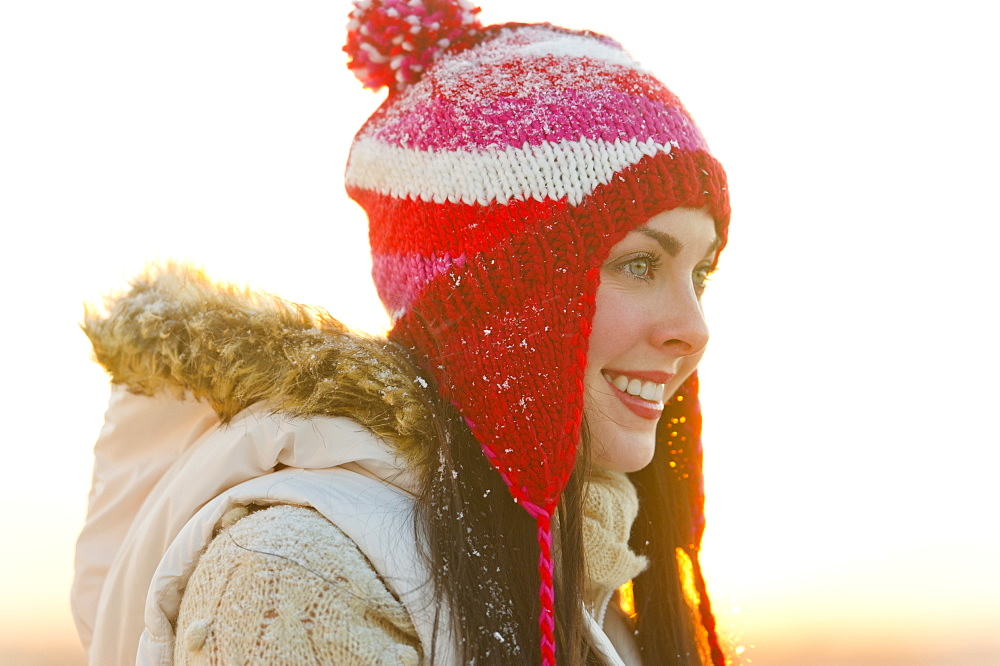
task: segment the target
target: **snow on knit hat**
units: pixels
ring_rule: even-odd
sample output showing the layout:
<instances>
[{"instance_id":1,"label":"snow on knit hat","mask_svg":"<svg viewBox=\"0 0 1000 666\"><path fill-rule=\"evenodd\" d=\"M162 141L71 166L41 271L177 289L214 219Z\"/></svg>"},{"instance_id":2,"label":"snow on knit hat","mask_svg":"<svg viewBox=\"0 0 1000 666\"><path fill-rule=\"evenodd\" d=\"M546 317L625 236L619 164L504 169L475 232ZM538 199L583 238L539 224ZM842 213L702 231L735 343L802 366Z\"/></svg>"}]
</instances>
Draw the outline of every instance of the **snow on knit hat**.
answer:
<instances>
[{"instance_id":1,"label":"snow on knit hat","mask_svg":"<svg viewBox=\"0 0 1000 666\"><path fill-rule=\"evenodd\" d=\"M601 266L613 245L657 213L680 207L706 209L714 218L723 246L730 216L725 174L680 101L610 37L546 24L479 26L476 9L465 0L360 0L351 15L347 47L351 68L368 88L390 87L389 96L355 136L346 171L347 192L368 212L376 287L393 320L391 338L411 348L437 383L441 396L455 405L514 497L539 523L543 663L554 663L551 517L574 466L583 415L585 366ZM701 533L700 450L696 379L692 378L671 401L661 422L660 435L675 457L676 473L694 477L692 543L696 549Z\"/></svg>"}]
</instances>

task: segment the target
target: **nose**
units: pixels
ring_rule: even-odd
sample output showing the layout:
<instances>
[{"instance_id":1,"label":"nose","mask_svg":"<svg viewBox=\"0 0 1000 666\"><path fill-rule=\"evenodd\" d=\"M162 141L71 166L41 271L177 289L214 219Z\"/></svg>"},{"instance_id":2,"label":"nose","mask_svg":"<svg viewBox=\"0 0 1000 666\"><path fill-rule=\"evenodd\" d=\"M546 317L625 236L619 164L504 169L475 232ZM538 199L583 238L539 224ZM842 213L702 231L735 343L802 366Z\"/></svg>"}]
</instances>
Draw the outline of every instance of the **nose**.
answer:
<instances>
[{"instance_id":1,"label":"nose","mask_svg":"<svg viewBox=\"0 0 1000 666\"><path fill-rule=\"evenodd\" d=\"M692 289L683 289L668 298L661 300L655 323L650 332L651 336L650 343L680 357L703 353L709 341L709 331L700 301Z\"/></svg>"}]
</instances>

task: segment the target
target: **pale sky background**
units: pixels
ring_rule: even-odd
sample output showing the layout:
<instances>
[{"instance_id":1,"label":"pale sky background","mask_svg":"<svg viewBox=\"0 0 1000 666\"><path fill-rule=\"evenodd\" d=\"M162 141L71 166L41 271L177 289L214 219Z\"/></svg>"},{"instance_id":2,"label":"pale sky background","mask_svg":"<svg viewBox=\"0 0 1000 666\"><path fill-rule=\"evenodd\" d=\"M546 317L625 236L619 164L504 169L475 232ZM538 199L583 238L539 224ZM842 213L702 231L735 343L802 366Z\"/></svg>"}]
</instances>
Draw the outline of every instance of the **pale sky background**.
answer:
<instances>
[{"instance_id":1,"label":"pale sky background","mask_svg":"<svg viewBox=\"0 0 1000 666\"><path fill-rule=\"evenodd\" d=\"M994 421L1000 371L997 271L988 256L1000 241L1000 220L995 203L998 179L997 18L991 2L794 1L484 0L483 21L547 21L605 32L617 38L684 100L729 173L734 211L730 245L706 297L714 338L702 368L709 523L703 560L716 606L749 664L862 664L974 665L1000 664L1000 493L996 477L1000 436ZM3 232L4 461L0 562L0 664L82 664L68 607L74 539L84 517L93 450L109 389L78 328L83 302L120 286L150 258L184 258L203 265L217 278L248 282L294 300L325 306L348 323L375 330L384 322L370 280L364 216L343 192L342 172L351 136L381 100L355 82L341 52L348 1L11 1L0 4L0 226Z\"/></svg>"}]
</instances>

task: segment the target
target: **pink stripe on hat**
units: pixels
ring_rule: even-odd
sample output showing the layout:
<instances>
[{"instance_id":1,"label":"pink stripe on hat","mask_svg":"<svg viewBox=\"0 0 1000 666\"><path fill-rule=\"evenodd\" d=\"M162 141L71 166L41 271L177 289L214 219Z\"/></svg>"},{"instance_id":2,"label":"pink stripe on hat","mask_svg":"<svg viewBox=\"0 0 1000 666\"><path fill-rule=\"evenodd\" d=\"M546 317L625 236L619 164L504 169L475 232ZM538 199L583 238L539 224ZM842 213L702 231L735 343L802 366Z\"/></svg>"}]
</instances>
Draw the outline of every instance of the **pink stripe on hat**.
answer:
<instances>
[{"instance_id":1,"label":"pink stripe on hat","mask_svg":"<svg viewBox=\"0 0 1000 666\"><path fill-rule=\"evenodd\" d=\"M464 102L440 97L425 101L392 118L368 135L382 142L423 151L455 150L478 151L493 148L521 147L525 144L536 145L554 141L590 139L610 142L635 139L665 144L672 143L684 151L705 150L706 143L700 132L683 110L643 96L605 90L595 91L559 90L517 98L500 98L490 105L468 107Z\"/></svg>"},{"instance_id":2,"label":"pink stripe on hat","mask_svg":"<svg viewBox=\"0 0 1000 666\"><path fill-rule=\"evenodd\" d=\"M454 266L463 266L467 260L464 254L454 258L449 255L428 257L412 254L401 255L391 254L373 254L373 275L380 297L393 319L397 318L406 311L431 279L446 272Z\"/></svg>"}]
</instances>

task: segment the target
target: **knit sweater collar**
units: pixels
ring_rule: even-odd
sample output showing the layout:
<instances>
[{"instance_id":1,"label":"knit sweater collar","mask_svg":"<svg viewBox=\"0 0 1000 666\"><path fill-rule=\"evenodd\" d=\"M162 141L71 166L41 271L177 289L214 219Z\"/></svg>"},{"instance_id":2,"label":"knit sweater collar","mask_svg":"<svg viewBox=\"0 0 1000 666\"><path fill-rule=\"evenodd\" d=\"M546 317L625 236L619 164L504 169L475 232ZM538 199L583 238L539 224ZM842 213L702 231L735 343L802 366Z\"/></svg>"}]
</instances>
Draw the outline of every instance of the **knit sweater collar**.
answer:
<instances>
[{"instance_id":1,"label":"knit sweater collar","mask_svg":"<svg viewBox=\"0 0 1000 666\"><path fill-rule=\"evenodd\" d=\"M584 502L584 518L583 529L587 576L584 599L587 609L595 618L600 626L603 622L604 613L615 590L640 574L646 567L648 562L645 557L635 554L629 547L629 536L638 511L638 500L636 492L628 477L623 473L595 467L591 472Z\"/></svg>"}]
</instances>

